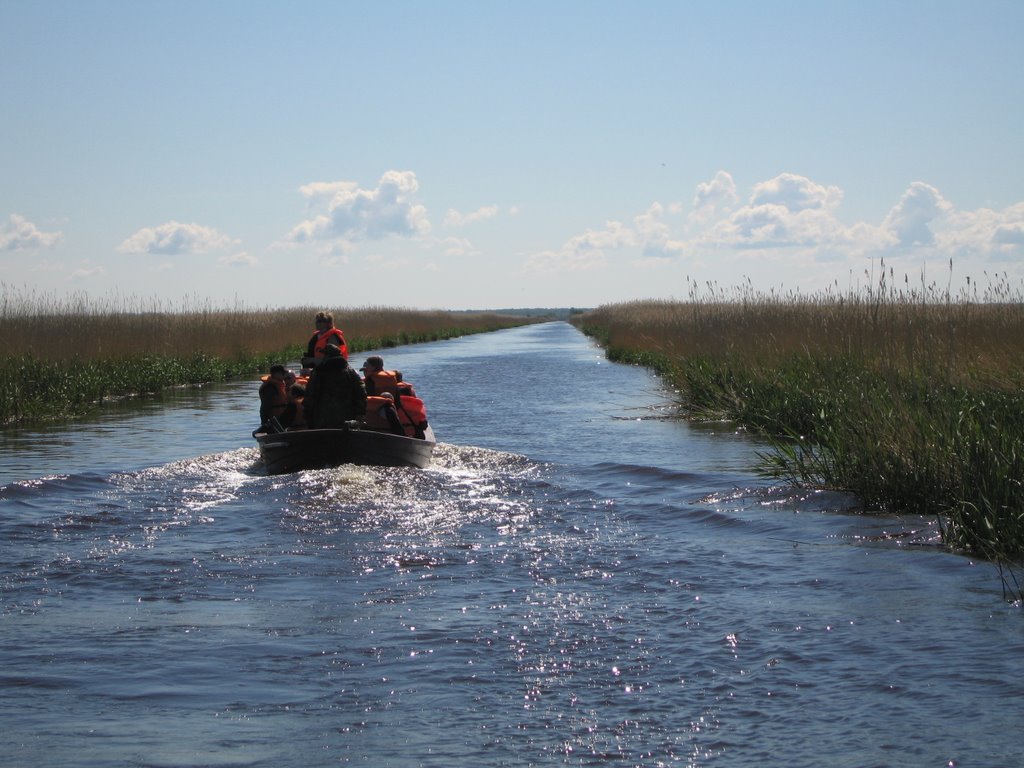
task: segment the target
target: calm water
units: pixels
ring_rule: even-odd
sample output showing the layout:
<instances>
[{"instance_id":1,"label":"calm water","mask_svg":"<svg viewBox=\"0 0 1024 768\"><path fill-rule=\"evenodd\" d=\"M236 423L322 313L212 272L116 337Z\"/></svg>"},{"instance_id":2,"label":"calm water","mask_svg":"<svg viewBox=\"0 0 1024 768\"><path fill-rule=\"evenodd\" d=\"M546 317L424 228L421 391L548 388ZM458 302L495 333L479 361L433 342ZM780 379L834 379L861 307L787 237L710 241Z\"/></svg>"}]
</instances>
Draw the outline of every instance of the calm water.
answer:
<instances>
[{"instance_id":1,"label":"calm water","mask_svg":"<svg viewBox=\"0 0 1024 768\"><path fill-rule=\"evenodd\" d=\"M696 428L668 419L670 396L642 369L612 365L574 328L558 323L384 352L387 365L401 368L425 398L440 444L433 468L425 471L345 467L278 477L263 475L250 433L258 407L254 382L220 386L107 409L95 420L51 431L0 433L0 764L14 766L519 766L528 765L853 766L1024 766L1024 624L1020 608L1003 603L995 569L921 545L935 535L927 521L857 517L848 498L773 487L755 474L757 443L726 428Z\"/></svg>"}]
</instances>

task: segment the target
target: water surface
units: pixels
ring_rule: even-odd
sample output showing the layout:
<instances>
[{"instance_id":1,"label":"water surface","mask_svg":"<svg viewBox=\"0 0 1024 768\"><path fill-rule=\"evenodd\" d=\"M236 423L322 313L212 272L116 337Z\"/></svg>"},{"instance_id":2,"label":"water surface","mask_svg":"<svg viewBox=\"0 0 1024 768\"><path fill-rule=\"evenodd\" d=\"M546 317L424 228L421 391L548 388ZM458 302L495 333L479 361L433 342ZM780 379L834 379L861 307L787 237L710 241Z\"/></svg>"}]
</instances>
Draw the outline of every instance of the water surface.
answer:
<instances>
[{"instance_id":1,"label":"water surface","mask_svg":"<svg viewBox=\"0 0 1024 768\"><path fill-rule=\"evenodd\" d=\"M726 425L696 427L671 419L672 396L644 369L611 364L572 326L556 323L382 352L418 388L441 443L428 471L347 467L271 477L263 473L250 433L258 407L255 382L241 382L120 404L74 426L0 432L0 764L15 766L553 765L832 766L1022 766L1024 629L1019 608L1003 602L995 569L926 545L935 536L929 521L859 516L848 497L773 486L755 473L758 443Z\"/></svg>"}]
</instances>

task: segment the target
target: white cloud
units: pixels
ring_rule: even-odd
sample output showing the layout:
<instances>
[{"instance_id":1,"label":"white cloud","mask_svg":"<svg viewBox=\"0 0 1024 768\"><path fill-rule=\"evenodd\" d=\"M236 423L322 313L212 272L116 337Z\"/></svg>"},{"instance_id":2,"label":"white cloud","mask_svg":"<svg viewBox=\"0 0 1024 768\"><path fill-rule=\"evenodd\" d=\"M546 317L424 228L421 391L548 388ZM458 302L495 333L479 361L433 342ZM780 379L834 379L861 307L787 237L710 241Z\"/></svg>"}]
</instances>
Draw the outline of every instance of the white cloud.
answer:
<instances>
[{"instance_id":1,"label":"white cloud","mask_svg":"<svg viewBox=\"0 0 1024 768\"><path fill-rule=\"evenodd\" d=\"M932 222L939 220L952 210L952 205L944 199L937 189L923 182L913 182L903 196L897 205L892 208L883 223L883 228L900 246L931 245L934 241L934 233L931 227Z\"/></svg>"},{"instance_id":2,"label":"white cloud","mask_svg":"<svg viewBox=\"0 0 1024 768\"><path fill-rule=\"evenodd\" d=\"M976 256L981 256L1000 260L1024 258L1024 203L1020 203L1003 210L979 209L975 211L961 211L953 209L944 212L942 217L934 224L934 241L936 250L955 259Z\"/></svg>"},{"instance_id":3,"label":"white cloud","mask_svg":"<svg viewBox=\"0 0 1024 768\"><path fill-rule=\"evenodd\" d=\"M844 193L838 186L824 185L798 174L784 173L755 185L742 205L731 175L720 170L712 180L697 185L690 214L684 218L678 205L655 202L628 225L615 221L567 239L560 249L540 251L526 259L528 272L546 273L604 269L615 266L612 257L633 267L657 267L684 257L688 265L732 259L737 267L758 269L765 275L775 274L811 278L827 274L822 262L846 262L851 270L864 264L863 259L913 257L916 263L953 260L966 269L984 269L978 259L1024 262L1024 201L1003 210L984 209L965 211L956 209L933 185L913 181L881 222L856 221L848 225L838 217Z\"/></svg>"},{"instance_id":4,"label":"white cloud","mask_svg":"<svg viewBox=\"0 0 1024 768\"><path fill-rule=\"evenodd\" d=\"M292 229L287 238L290 242L327 244L344 251L360 241L378 240L391 236L412 237L429 233L431 228L425 207L414 202L414 197L420 186L414 172L389 170L383 175L374 189L362 189L356 183L344 181L312 183L299 188L303 194L318 201L327 200L327 211L302 222Z\"/></svg>"},{"instance_id":5,"label":"white cloud","mask_svg":"<svg viewBox=\"0 0 1024 768\"><path fill-rule=\"evenodd\" d=\"M527 272L546 273L584 270L595 268L606 264L606 251L636 244L636 232L617 221L609 221L603 230L589 230L566 241L558 251L545 251L530 255L525 264Z\"/></svg>"},{"instance_id":6,"label":"white cloud","mask_svg":"<svg viewBox=\"0 0 1024 768\"><path fill-rule=\"evenodd\" d=\"M480 207L475 211L464 214L454 209L449 209L445 217L444 222L445 226L452 227L462 227L475 222L495 217L499 211L499 207L494 205Z\"/></svg>"},{"instance_id":7,"label":"white cloud","mask_svg":"<svg viewBox=\"0 0 1024 768\"><path fill-rule=\"evenodd\" d=\"M187 224L171 221L156 227L140 229L124 241L118 248L119 252L131 254L176 255L202 253L215 249L227 247L238 242L212 228L193 223Z\"/></svg>"},{"instance_id":8,"label":"white cloud","mask_svg":"<svg viewBox=\"0 0 1024 768\"><path fill-rule=\"evenodd\" d=\"M832 186L826 187L815 183L805 177L789 173L784 173L772 179L755 185L750 199L750 207L755 208L764 205L780 205L790 211L817 210L836 210L842 199L842 192L838 187Z\"/></svg>"},{"instance_id":9,"label":"white cloud","mask_svg":"<svg viewBox=\"0 0 1024 768\"><path fill-rule=\"evenodd\" d=\"M50 247L61 241L63 237L62 232L43 232L34 224L19 214L11 214L7 223L0 227L0 252L12 252L33 249Z\"/></svg>"},{"instance_id":10,"label":"white cloud","mask_svg":"<svg viewBox=\"0 0 1024 768\"><path fill-rule=\"evenodd\" d=\"M786 173L755 185L748 203L716 221L712 221L708 230L697 236L696 242L704 246L749 249L782 248L835 248L849 245L852 239L851 232L837 217L836 213L843 194L838 187L820 185L803 176Z\"/></svg>"},{"instance_id":11,"label":"white cloud","mask_svg":"<svg viewBox=\"0 0 1024 768\"><path fill-rule=\"evenodd\" d=\"M670 226L664 221L665 209L660 203L654 202L646 212L633 218L637 242L642 243L642 252L645 259L666 260L679 255L685 250L685 244L680 240L672 239Z\"/></svg>"},{"instance_id":12,"label":"white cloud","mask_svg":"<svg viewBox=\"0 0 1024 768\"><path fill-rule=\"evenodd\" d=\"M735 183L732 177L728 172L720 170L712 180L698 184L693 201L693 210L691 217L698 220L706 219L714 217L718 211L728 210L738 202Z\"/></svg>"}]
</instances>

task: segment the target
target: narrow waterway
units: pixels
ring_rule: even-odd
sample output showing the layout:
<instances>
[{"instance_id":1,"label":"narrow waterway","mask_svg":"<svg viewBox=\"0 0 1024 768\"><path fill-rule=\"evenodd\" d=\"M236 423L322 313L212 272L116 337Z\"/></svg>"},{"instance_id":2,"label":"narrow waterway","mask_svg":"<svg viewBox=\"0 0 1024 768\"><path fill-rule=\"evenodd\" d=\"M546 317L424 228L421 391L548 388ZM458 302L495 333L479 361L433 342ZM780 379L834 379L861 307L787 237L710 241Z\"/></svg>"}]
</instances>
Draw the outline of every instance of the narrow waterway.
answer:
<instances>
[{"instance_id":1,"label":"narrow waterway","mask_svg":"<svg viewBox=\"0 0 1024 768\"><path fill-rule=\"evenodd\" d=\"M1024 766L1024 624L1020 608L1003 602L996 569L935 548L931 521L857 516L850 498L774 486L756 474L758 443L724 425L695 427L671 418L672 398L646 370L607 363L599 349L566 323L553 323L382 352L417 387L441 443L430 470L346 467L273 477L264 474L250 434L257 413L256 382L233 383L109 406L94 418L58 428L0 431L0 766L518 766L529 765L850 766Z\"/></svg>"}]
</instances>

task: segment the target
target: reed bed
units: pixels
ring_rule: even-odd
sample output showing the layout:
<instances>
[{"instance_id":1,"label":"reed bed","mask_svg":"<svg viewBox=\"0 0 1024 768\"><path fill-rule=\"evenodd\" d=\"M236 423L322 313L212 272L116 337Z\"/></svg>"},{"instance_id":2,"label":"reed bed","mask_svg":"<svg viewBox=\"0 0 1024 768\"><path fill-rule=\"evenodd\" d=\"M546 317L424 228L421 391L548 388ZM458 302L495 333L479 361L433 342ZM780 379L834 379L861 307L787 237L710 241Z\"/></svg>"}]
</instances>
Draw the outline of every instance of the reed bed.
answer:
<instances>
[{"instance_id":1,"label":"reed bed","mask_svg":"<svg viewBox=\"0 0 1024 768\"><path fill-rule=\"evenodd\" d=\"M763 457L765 471L790 481L852 492L870 509L938 516L943 539L949 546L1003 563L1021 563L1024 553L1024 294L1004 275L988 278L982 286L969 280L959 291L883 271L863 289L829 290L810 295L754 290L750 283L731 290L690 283L688 301L639 301L600 307L573 321L604 344L609 358L649 365L678 388L684 411L692 418L733 419L768 436L772 448Z\"/></svg>"},{"instance_id":2,"label":"reed bed","mask_svg":"<svg viewBox=\"0 0 1024 768\"><path fill-rule=\"evenodd\" d=\"M60 298L0 284L0 379L4 384L0 407L0 424L73 417L93 408L107 398L155 392L167 387L221 381L267 370L272 362L300 358L314 329L313 318L324 307L252 308L241 305L221 309L199 299L187 298L177 308L158 300L114 297L98 301L82 293ZM437 340L525 324L536 320L488 312L457 312L369 306L333 310L336 325L344 331L351 352Z\"/></svg>"}]
</instances>

